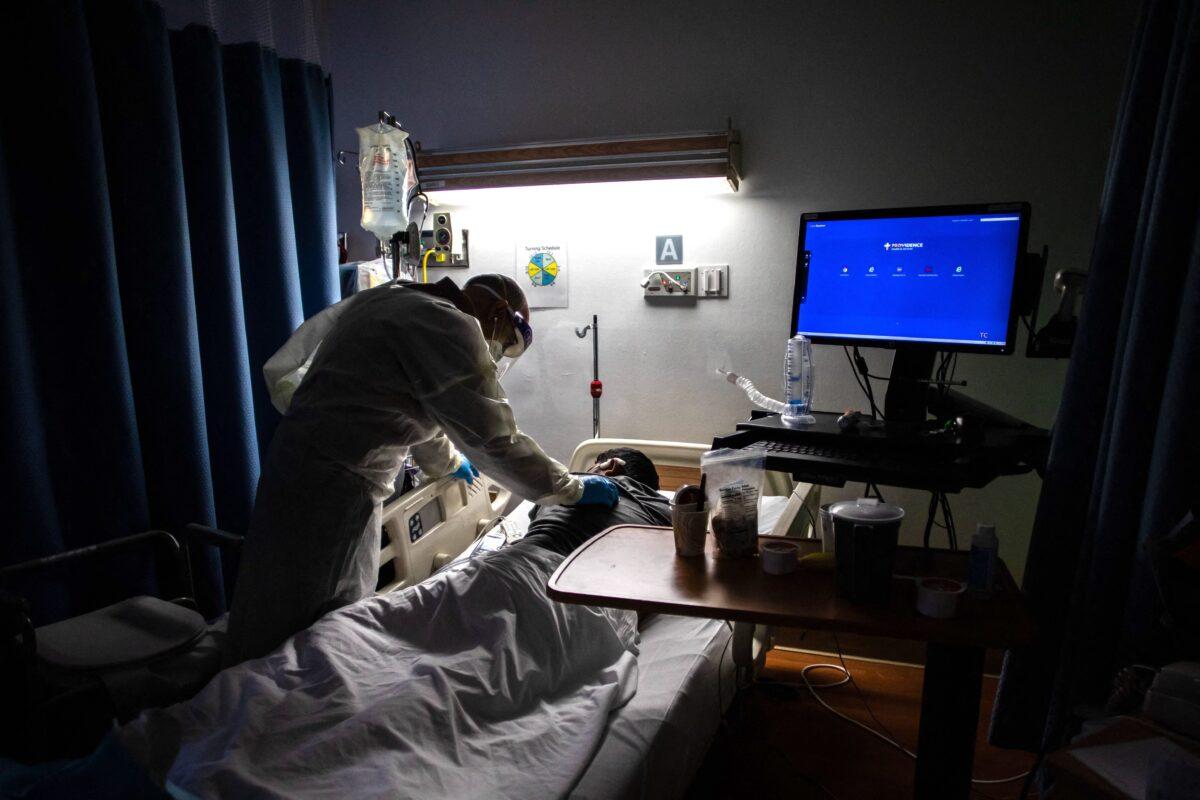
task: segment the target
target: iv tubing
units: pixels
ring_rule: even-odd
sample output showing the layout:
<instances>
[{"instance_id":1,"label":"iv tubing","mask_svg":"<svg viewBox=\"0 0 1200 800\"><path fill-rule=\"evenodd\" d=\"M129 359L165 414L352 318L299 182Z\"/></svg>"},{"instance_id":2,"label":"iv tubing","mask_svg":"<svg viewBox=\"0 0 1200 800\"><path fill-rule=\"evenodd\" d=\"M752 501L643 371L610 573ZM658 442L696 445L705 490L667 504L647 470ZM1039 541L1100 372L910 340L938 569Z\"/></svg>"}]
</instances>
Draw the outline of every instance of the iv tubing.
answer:
<instances>
[{"instance_id":1,"label":"iv tubing","mask_svg":"<svg viewBox=\"0 0 1200 800\"><path fill-rule=\"evenodd\" d=\"M422 275L422 283L428 283L427 272L427 262L429 258L435 251L431 249L426 251L421 261Z\"/></svg>"},{"instance_id":2,"label":"iv tubing","mask_svg":"<svg viewBox=\"0 0 1200 800\"><path fill-rule=\"evenodd\" d=\"M664 270L656 270L647 275L640 285L644 289L656 275L661 275L665 280L681 290L682 291L687 291L683 284L673 278Z\"/></svg>"},{"instance_id":3,"label":"iv tubing","mask_svg":"<svg viewBox=\"0 0 1200 800\"><path fill-rule=\"evenodd\" d=\"M726 380L742 389L753 403L771 412L782 414L787 408L787 404L767 397L758 392L752 382L748 378L717 368L717 373L722 375Z\"/></svg>"}]
</instances>

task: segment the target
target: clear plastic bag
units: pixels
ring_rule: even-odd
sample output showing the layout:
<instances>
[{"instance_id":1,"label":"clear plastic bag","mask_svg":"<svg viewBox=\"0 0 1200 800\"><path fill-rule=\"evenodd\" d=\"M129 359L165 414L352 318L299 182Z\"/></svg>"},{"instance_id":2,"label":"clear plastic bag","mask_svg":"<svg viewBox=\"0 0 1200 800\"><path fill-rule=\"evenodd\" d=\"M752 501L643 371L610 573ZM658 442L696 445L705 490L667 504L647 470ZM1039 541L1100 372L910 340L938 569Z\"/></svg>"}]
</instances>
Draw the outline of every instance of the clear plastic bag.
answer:
<instances>
[{"instance_id":1,"label":"clear plastic bag","mask_svg":"<svg viewBox=\"0 0 1200 800\"><path fill-rule=\"evenodd\" d=\"M382 242L387 242L396 233L406 228L409 190L415 176L410 175L406 140L409 134L391 125L378 124L357 129L359 140L359 169L362 192L362 208L361 225L363 229L372 233Z\"/></svg>"},{"instance_id":2,"label":"clear plastic bag","mask_svg":"<svg viewBox=\"0 0 1200 800\"><path fill-rule=\"evenodd\" d=\"M722 449L706 452L701 458L701 467L705 477L707 499L711 514L711 524L718 551L728 557L740 557L752 555L757 552L759 502L765 478L764 464L765 456L762 452L743 450Z\"/></svg>"}]
</instances>

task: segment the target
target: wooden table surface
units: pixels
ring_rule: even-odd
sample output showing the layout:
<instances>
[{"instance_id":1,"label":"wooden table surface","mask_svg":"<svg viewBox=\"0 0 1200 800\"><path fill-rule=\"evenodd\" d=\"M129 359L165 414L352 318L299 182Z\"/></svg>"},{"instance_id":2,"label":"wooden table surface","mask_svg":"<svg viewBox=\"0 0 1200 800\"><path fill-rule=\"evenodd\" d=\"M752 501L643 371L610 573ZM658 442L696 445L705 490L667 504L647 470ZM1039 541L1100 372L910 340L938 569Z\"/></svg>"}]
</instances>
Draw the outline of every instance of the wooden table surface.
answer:
<instances>
[{"instance_id":1,"label":"wooden table surface","mask_svg":"<svg viewBox=\"0 0 1200 800\"><path fill-rule=\"evenodd\" d=\"M548 581L549 597L565 602L810 629L824 629L948 644L1006 648L1027 643L1032 637L1032 622L1007 567L1000 562L995 595L986 601L961 596L957 616L949 620L928 619L915 611L915 582L902 576L932 576L965 579L967 552L906 547L898 548L890 603L878 605L856 603L836 596L833 572L803 568L787 576L768 575L760 569L758 556L737 560L717 557L710 535L704 557L684 558L675 555L673 533L668 527L616 526L599 533L568 556Z\"/></svg>"}]
</instances>

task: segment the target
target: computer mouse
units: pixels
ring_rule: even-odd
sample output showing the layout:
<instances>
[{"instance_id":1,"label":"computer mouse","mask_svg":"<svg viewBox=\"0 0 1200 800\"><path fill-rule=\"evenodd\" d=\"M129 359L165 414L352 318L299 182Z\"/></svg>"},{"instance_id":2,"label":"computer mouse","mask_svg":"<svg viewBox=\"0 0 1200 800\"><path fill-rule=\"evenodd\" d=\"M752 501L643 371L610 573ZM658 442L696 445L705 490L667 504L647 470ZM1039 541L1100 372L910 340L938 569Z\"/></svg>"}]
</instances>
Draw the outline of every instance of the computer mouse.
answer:
<instances>
[{"instance_id":1,"label":"computer mouse","mask_svg":"<svg viewBox=\"0 0 1200 800\"><path fill-rule=\"evenodd\" d=\"M837 419L837 425L842 430L855 430L863 420L869 419L869 416L860 411L847 411Z\"/></svg>"}]
</instances>

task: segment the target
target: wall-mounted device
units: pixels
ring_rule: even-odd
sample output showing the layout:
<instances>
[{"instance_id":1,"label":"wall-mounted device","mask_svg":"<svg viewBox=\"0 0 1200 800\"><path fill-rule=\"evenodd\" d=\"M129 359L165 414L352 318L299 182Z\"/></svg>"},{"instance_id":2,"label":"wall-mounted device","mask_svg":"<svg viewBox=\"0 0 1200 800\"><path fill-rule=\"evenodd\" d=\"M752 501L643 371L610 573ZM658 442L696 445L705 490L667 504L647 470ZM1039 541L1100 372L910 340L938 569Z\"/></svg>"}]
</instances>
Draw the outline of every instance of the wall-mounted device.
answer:
<instances>
[{"instance_id":1,"label":"wall-mounted device","mask_svg":"<svg viewBox=\"0 0 1200 800\"><path fill-rule=\"evenodd\" d=\"M648 269L643 271L643 279L640 284L643 289L643 296L647 298L660 298L693 299L697 296L696 285L696 268L675 268L673 269Z\"/></svg>"},{"instance_id":2,"label":"wall-mounted device","mask_svg":"<svg viewBox=\"0 0 1200 800\"><path fill-rule=\"evenodd\" d=\"M1027 343L1026 356L1030 358L1069 358L1077 331L1080 308L1088 274L1080 270L1064 269L1055 273L1053 288L1058 294L1058 307L1045 325L1038 329L1038 302L1037 297L1030 311L1030 335ZM1047 254L1043 251L1043 270L1037 274L1039 292Z\"/></svg>"},{"instance_id":3,"label":"wall-mounted device","mask_svg":"<svg viewBox=\"0 0 1200 800\"><path fill-rule=\"evenodd\" d=\"M451 218L449 212L436 212L433 217L434 223L433 234L434 248L435 252L441 252L450 253L452 250L453 236L453 228L451 222Z\"/></svg>"},{"instance_id":4,"label":"wall-mounted device","mask_svg":"<svg viewBox=\"0 0 1200 800\"><path fill-rule=\"evenodd\" d=\"M708 266L699 266L697 270L698 276L697 297L701 299L727 298L729 294L729 265L710 265Z\"/></svg>"},{"instance_id":5,"label":"wall-mounted device","mask_svg":"<svg viewBox=\"0 0 1200 800\"><path fill-rule=\"evenodd\" d=\"M422 231L421 236L422 249L433 253L428 262L429 267L448 267L465 268L469 267L469 232L465 229L461 231L462 250L460 254L454 254L454 231L450 212L434 210L432 217L433 229Z\"/></svg>"}]
</instances>

